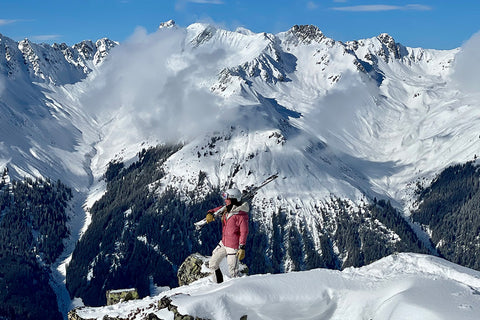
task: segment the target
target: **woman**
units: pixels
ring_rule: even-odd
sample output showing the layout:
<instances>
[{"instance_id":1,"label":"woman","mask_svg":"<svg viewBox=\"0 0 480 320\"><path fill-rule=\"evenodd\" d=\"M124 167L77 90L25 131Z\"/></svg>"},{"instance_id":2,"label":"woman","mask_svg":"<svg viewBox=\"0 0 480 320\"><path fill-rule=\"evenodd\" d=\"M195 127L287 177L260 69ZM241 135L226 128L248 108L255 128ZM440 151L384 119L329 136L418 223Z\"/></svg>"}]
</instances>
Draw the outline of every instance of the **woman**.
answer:
<instances>
[{"instance_id":1,"label":"woman","mask_svg":"<svg viewBox=\"0 0 480 320\"><path fill-rule=\"evenodd\" d=\"M214 215L220 209L223 211L217 213L222 214L222 239L216 248L212 251L212 256L209 262L209 268L215 271L215 275L214 279L218 283L223 282L223 276L219 266L221 261L226 257L230 275L232 277L238 277L238 261L245 257L245 246L248 233L248 218L249 207L248 202L241 202L242 195L239 189L229 189L222 194L225 201L225 206L209 210L206 217L207 223L214 221Z\"/></svg>"}]
</instances>

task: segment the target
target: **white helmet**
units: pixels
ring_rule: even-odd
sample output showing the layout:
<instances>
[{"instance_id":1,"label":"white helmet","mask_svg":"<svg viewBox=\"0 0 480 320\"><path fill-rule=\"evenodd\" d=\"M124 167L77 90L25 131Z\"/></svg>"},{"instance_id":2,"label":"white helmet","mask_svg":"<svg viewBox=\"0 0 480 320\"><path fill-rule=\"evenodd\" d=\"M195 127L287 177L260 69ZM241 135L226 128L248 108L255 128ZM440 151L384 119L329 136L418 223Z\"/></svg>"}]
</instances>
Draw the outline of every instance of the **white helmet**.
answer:
<instances>
[{"instance_id":1,"label":"white helmet","mask_svg":"<svg viewBox=\"0 0 480 320\"><path fill-rule=\"evenodd\" d=\"M233 189L229 189L224 192L223 191L222 197L225 199L235 199L239 202L241 201L242 195L241 191L240 190L236 188L231 188Z\"/></svg>"}]
</instances>

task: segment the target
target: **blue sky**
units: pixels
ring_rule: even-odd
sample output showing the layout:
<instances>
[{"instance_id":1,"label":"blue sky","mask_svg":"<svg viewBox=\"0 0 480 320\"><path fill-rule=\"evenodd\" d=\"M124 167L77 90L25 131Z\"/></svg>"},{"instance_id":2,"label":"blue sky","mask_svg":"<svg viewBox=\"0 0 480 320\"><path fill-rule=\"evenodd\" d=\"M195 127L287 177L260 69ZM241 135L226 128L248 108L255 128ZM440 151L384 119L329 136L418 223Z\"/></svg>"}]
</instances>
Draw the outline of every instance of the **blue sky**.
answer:
<instances>
[{"instance_id":1,"label":"blue sky","mask_svg":"<svg viewBox=\"0 0 480 320\"><path fill-rule=\"evenodd\" d=\"M460 46L474 34L480 31L480 0L409 0L405 1L385 0L253 0L0 0L0 33L17 41L26 38L36 42L59 43L63 42L72 45L86 39L95 40L105 37L122 42L132 35L136 27L142 27L153 33L161 22L173 19L180 27L185 27L195 22L211 22L231 31L240 25L255 32L276 33L287 30L296 24L314 24L328 36L336 40L345 41L369 38L385 32L389 34L405 46L439 49L452 49Z\"/></svg>"}]
</instances>

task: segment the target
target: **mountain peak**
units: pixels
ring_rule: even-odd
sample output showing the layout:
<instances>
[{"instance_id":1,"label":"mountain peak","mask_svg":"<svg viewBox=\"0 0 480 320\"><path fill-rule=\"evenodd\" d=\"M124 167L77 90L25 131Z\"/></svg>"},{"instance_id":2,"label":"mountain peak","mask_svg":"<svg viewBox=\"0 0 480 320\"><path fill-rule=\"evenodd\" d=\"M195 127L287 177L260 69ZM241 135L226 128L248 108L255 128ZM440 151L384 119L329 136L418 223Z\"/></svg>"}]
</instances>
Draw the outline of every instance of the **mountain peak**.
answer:
<instances>
[{"instance_id":1,"label":"mountain peak","mask_svg":"<svg viewBox=\"0 0 480 320\"><path fill-rule=\"evenodd\" d=\"M317 27L313 25L295 25L288 31L298 39L299 43L309 44L313 42L319 42L325 38L325 36L318 27Z\"/></svg>"},{"instance_id":2,"label":"mountain peak","mask_svg":"<svg viewBox=\"0 0 480 320\"><path fill-rule=\"evenodd\" d=\"M162 22L159 26L158 28L161 29L165 28L169 28L176 27L176 24L174 20L172 19L165 22Z\"/></svg>"},{"instance_id":3,"label":"mountain peak","mask_svg":"<svg viewBox=\"0 0 480 320\"><path fill-rule=\"evenodd\" d=\"M394 46L396 43L393 37L392 37L387 33L382 33L376 37L384 44L388 46L393 44Z\"/></svg>"},{"instance_id":4,"label":"mountain peak","mask_svg":"<svg viewBox=\"0 0 480 320\"><path fill-rule=\"evenodd\" d=\"M236 28L235 32L245 35L252 35L255 33L250 30L243 27L240 27Z\"/></svg>"},{"instance_id":5,"label":"mountain peak","mask_svg":"<svg viewBox=\"0 0 480 320\"><path fill-rule=\"evenodd\" d=\"M406 54L405 50L402 49L404 49L401 45L396 43L393 37L386 33L383 33L376 37L388 50L388 52L386 52L384 52L384 55L387 62L388 62L388 53L389 52L393 55L396 59L400 59L402 57L402 53ZM379 55L383 55L381 54L379 53Z\"/></svg>"},{"instance_id":6,"label":"mountain peak","mask_svg":"<svg viewBox=\"0 0 480 320\"><path fill-rule=\"evenodd\" d=\"M204 43L208 42L214 35L217 31L217 28L212 25L208 24L207 24L196 23L189 26L189 29L194 30L195 30L194 33L198 34L191 40L191 44L195 47L197 47Z\"/></svg>"}]
</instances>

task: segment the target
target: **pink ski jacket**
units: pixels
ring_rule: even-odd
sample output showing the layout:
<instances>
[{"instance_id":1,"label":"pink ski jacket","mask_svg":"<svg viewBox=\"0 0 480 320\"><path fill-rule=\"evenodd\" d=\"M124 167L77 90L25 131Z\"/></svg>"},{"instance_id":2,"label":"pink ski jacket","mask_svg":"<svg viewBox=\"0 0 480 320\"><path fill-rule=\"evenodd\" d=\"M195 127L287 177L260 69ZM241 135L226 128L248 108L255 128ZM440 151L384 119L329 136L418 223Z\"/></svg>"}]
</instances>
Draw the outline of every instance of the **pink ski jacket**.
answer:
<instances>
[{"instance_id":1,"label":"pink ski jacket","mask_svg":"<svg viewBox=\"0 0 480 320\"><path fill-rule=\"evenodd\" d=\"M240 245L246 245L247 236L249 231L248 224L249 217L248 214L249 210L249 206L247 202L243 202L239 207L233 206L231 212L224 212L222 218L222 243L226 246L234 249L238 249ZM216 211L220 209L221 207L213 209Z\"/></svg>"}]
</instances>

